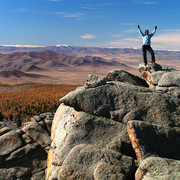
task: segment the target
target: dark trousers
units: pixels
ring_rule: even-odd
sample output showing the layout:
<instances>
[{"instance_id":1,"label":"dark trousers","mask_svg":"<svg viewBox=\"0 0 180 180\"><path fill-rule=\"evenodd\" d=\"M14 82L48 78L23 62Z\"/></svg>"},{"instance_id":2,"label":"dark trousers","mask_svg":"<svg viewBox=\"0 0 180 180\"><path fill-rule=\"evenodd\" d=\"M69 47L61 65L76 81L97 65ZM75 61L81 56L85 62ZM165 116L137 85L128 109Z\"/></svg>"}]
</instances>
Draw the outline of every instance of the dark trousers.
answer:
<instances>
[{"instance_id":1,"label":"dark trousers","mask_svg":"<svg viewBox=\"0 0 180 180\"><path fill-rule=\"evenodd\" d=\"M155 62L155 55L153 50L150 45L143 45L142 48L143 55L144 63L147 64L147 52L148 50L151 55L151 58L152 62Z\"/></svg>"}]
</instances>

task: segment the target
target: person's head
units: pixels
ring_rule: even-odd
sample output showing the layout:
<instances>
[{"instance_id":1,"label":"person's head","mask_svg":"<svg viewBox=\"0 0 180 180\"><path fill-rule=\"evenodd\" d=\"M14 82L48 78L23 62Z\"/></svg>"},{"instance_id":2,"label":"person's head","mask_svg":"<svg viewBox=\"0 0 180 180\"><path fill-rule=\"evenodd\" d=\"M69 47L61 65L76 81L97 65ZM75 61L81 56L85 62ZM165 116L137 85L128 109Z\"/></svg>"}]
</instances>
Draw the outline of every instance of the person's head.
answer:
<instances>
[{"instance_id":1,"label":"person's head","mask_svg":"<svg viewBox=\"0 0 180 180\"><path fill-rule=\"evenodd\" d=\"M145 35L149 35L149 30L146 29L145 31Z\"/></svg>"}]
</instances>

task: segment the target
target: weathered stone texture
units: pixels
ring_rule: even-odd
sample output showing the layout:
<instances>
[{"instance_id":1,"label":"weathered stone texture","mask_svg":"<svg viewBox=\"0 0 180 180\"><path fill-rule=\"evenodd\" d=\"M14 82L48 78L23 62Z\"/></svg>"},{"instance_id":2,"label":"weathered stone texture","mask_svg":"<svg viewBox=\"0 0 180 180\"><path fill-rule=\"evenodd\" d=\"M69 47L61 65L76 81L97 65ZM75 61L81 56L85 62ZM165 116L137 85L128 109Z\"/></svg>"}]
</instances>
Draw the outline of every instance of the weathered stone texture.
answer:
<instances>
[{"instance_id":1,"label":"weathered stone texture","mask_svg":"<svg viewBox=\"0 0 180 180\"><path fill-rule=\"evenodd\" d=\"M145 87L149 87L148 86L145 80L139 77L125 71L118 69L108 72L108 74L106 76L107 81L117 81L127 83L134 85Z\"/></svg>"},{"instance_id":2,"label":"weathered stone texture","mask_svg":"<svg viewBox=\"0 0 180 180\"><path fill-rule=\"evenodd\" d=\"M35 122L31 122L22 129L13 130L7 127L3 127L0 131L0 180L12 180L16 179L22 180L20 179L35 180L41 180L45 179L45 170L47 166L47 151L50 144L51 143L50 138L50 133L48 130L48 125L51 126L52 120L54 115L51 113L45 113L40 116L36 116L33 118Z\"/></svg>"},{"instance_id":3,"label":"weathered stone texture","mask_svg":"<svg viewBox=\"0 0 180 180\"><path fill-rule=\"evenodd\" d=\"M127 123L129 120L136 119L156 124L160 124L168 126L179 126L179 115L180 111L179 106L179 100L172 96L165 94L152 92L147 88L137 86L129 85L119 82L113 82L111 83L107 83L106 85L88 89L79 89L78 91L74 91L70 93L61 99L60 102L65 104L71 107L73 107L77 110L86 112L94 115L99 116L110 118L120 122Z\"/></svg>"},{"instance_id":4,"label":"weathered stone texture","mask_svg":"<svg viewBox=\"0 0 180 180\"><path fill-rule=\"evenodd\" d=\"M179 152L179 128L180 100L175 96L160 92L153 92L150 88L144 87L144 82L130 74L120 70L115 70L107 74L106 79L91 75L87 84L83 87L78 88L68 94L60 100L61 105L59 107L54 118L51 131L51 138L52 142L48 156L47 180L58 179L93 179L97 180L106 179L133 179L137 166L142 167L137 172L136 178L140 178L159 177L157 172L151 173L151 169L143 168L142 164L148 157L160 158L158 157L179 159L180 155ZM162 67L158 65L149 65L148 83L151 84L150 74L155 73L157 69L162 72L153 76L154 88L156 91L156 86L165 73L162 71ZM172 174L172 177L178 178L177 168ZM158 159L156 164L154 164L154 169L158 169ZM151 174L145 174L146 170ZM140 161L138 165L136 158ZM170 89L172 87L168 87L168 93ZM142 173L141 177L137 174Z\"/></svg>"},{"instance_id":5,"label":"weathered stone texture","mask_svg":"<svg viewBox=\"0 0 180 180\"><path fill-rule=\"evenodd\" d=\"M146 158L150 156L155 156L167 158L180 160L180 128L178 127L172 128L174 127L167 127L159 125L154 125L147 123L146 123L139 121L129 121L128 124L128 133L137 157L139 161L140 162Z\"/></svg>"},{"instance_id":6,"label":"weathered stone texture","mask_svg":"<svg viewBox=\"0 0 180 180\"><path fill-rule=\"evenodd\" d=\"M23 143L21 139L18 134L18 133L15 132L15 131L12 131L8 132L4 134L1 136L0 137L0 156L8 155L10 153L19 148L23 145Z\"/></svg>"},{"instance_id":7,"label":"weathered stone texture","mask_svg":"<svg viewBox=\"0 0 180 180\"><path fill-rule=\"evenodd\" d=\"M135 177L136 177L136 180L143 180L147 179L156 180L179 180L180 178L180 161L171 159L156 157L149 157L142 161L138 169L137 169Z\"/></svg>"},{"instance_id":8,"label":"weathered stone texture","mask_svg":"<svg viewBox=\"0 0 180 180\"><path fill-rule=\"evenodd\" d=\"M134 160L133 161L134 153L131 144L126 131L124 131L127 126L119 122L113 121L107 118L99 117L83 112L78 112L71 108L62 104L56 113L55 118L53 122L52 129L54 128L55 132L52 135L52 140L51 147L49 157L48 179L52 179L58 176L60 180L64 176L65 179L71 178L83 178L83 176L86 180L88 176L94 177L94 171L98 169L96 169L96 165L97 165L102 161L106 163L106 167L111 167L112 170L114 165L109 162L103 161L104 156L109 156L108 154L114 152L114 154L118 154L118 157L126 157L125 155L122 155L123 152L122 147L127 147L127 152L125 153L132 157L127 157L127 161L130 159L132 164L128 167L129 176L131 176L135 169ZM121 169L123 173L125 168L122 163L118 170L116 172ZM75 160L75 156L78 159L84 159L81 165L78 160ZM72 176L67 175L72 171L75 171ZM128 176L124 174L124 179ZM66 111L67 116L63 115ZM85 173L89 171L89 175ZM104 152L104 155L99 152ZM116 143L120 141L120 144ZM91 163L91 169L89 166ZM96 171L97 175L98 171ZM71 163L74 162L74 164Z\"/></svg>"}]
</instances>

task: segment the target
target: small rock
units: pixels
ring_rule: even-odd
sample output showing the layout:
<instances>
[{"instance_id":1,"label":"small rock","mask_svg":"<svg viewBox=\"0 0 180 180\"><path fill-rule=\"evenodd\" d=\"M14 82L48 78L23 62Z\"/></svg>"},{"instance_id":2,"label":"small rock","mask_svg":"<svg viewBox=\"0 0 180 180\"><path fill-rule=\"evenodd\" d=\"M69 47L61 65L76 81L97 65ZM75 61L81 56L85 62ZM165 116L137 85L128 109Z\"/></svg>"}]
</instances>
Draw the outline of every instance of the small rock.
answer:
<instances>
[{"instance_id":1,"label":"small rock","mask_svg":"<svg viewBox=\"0 0 180 180\"><path fill-rule=\"evenodd\" d=\"M89 75L84 87L87 88L93 88L103 85L107 84L106 83L106 78L104 78L94 75Z\"/></svg>"},{"instance_id":2,"label":"small rock","mask_svg":"<svg viewBox=\"0 0 180 180\"><path fill-rule=\"evenodd\" d=\"M4 127L0 129L0 136L12 130L8 127Z\"/></svg>"},{"instance_id":3,"label":"small rock","mask_svg":"<svg viewBox=\"0 0 180 180\"><path fill-rule=\"evenodd\" d=\"M41 172L34 173L31 178L31 180L44 180L45 178L45 172L43 171L39 171Z\"/></svg>"},{"instance_id":4,"label":"small rock","mask_svg":"<svg viewBox=\"0 0 180 180\"><path fill-rule=\"evenodd\" d=\"M178 70L174 68L169 66L164 66L163 69L163 71L168 71L169 72L176 71Z\"/></svg>"},{"instance_id":5,"label":"small rock","mask_svg":"<svg viewBox=\"0 0 180 180\"><path fill-rule=\"evenodd\" d=\"M146 66L144 64L140 64L139 67L139 72L141 72L141 73L145 71L148 71L152 73L152 72L161 71L162 71L162 66L156 63L156 64L149 62L148 62Z\"/></svg>"},{"instance_id":6,"label":"small rock","mask_svg":"<svg viewBox=\"0 0 180 180\"><path fill-rule=\"evenodd\" d=\"M37 148L38 144L36 143L32 144L28 144L25 146L20 148L12 153L11 154L6 160L7 161L21 158L26 155L31 151Z\"/></svg>"},{"instance_id":7,"label":"small rock","mask_svg":"<svg viewBox=\"0 0 180 180\"><path fill-rule=\"evenodd\" d=\"M0 137L0 156L3 156L8 154L17 149L23 145L23 143L17 132L16 133L13 129L12 131L10 131L6 133L1 136Z\"/></svg>"},{"instance_id":8,"label":"small rock","mask_svg":"<svg viewBox=\"0 0 180 180\"><path fill-rule=\"evenodd\" d=\"M21 177L25 176L26 178L26 175L30 172L30 168L26 167L18 167L14 166L16 167L6 168L0 168L0 179L3 180L12 180L19 179L17 178L23 179L19 177Z\"/></svg>"},{"instance_id":9,"label":"small rock","mask_svg":"<svg viewBox=\"0 0 180 180\"><path fill-rule=\"evenodd\" d=\"M50 134L51 132L52 120L49 120L47 117L44 121L46 124L47 129Z\"/></svg>"},{"instance_id":10,"label":"small rock","mask_svg":"<svg viewBox=\"0 0 180 180\"><path fill-rule=\"evenodd\" d=\"M40 116L33 116L33 121L34 121L38 122L42 120Z\"/></svg>"},{"instance_id":11,"label":"small rock","mask_svg":"<svg viewBox=\"0 0 180 180\"><path fill-rule=\"evenodd\" d=\"M42 113L41 115L40 113L40 118L43 119L46 117L46 113Z\"/></svg>"},{"instance_id":12,"label":"small rock","mask_svg":"<svg viewBox=\"0 0 180 180\"><path fill-rule=\"evenodd\" d=\"M33 122L33 123L23 128L22 130L34 140L44 148L44 147L49 146L51 142L50 140L50 136L48 132L40 126L37 122Z\"/></svg>"},{"instance_id":13,"label":"small rock","mask_svg":"<svg viewBox=\"0 0 180 180\"><path fill-rule=\"evenodd\" d=\"M30 143L34 142L33 141L30 136L26 135L28 134L23 134L22 137L26 144Z\"/></svg>"}]
</instances>

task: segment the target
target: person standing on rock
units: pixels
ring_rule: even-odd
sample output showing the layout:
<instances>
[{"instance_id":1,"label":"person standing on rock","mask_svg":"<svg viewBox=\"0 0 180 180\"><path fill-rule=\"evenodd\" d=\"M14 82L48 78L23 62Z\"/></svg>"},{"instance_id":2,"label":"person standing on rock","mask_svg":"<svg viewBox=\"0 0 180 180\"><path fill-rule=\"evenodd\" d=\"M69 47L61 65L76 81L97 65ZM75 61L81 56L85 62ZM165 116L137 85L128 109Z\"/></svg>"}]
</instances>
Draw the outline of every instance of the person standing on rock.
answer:
<instances>
[{"instance_id":1,"label":"person standing on rock","mask_svg":"<svg viewBox=\"0 0 180 180\"><path fill-rule=\"evenodd\" d=\"M151 39L152 37L155 33L157 29L157 27L156 25L154 31L150 34L149 35L149 30L145 30L145 34L141 31L140 26L139 24L138 27L139 32L143 39L142 51L143 55L144 63L146 67L147 63L147 52L148 50L151 55L152 64L153 62L155 65L155 55L153 49L151 47Z\"/></svg>"}]
</instances>

